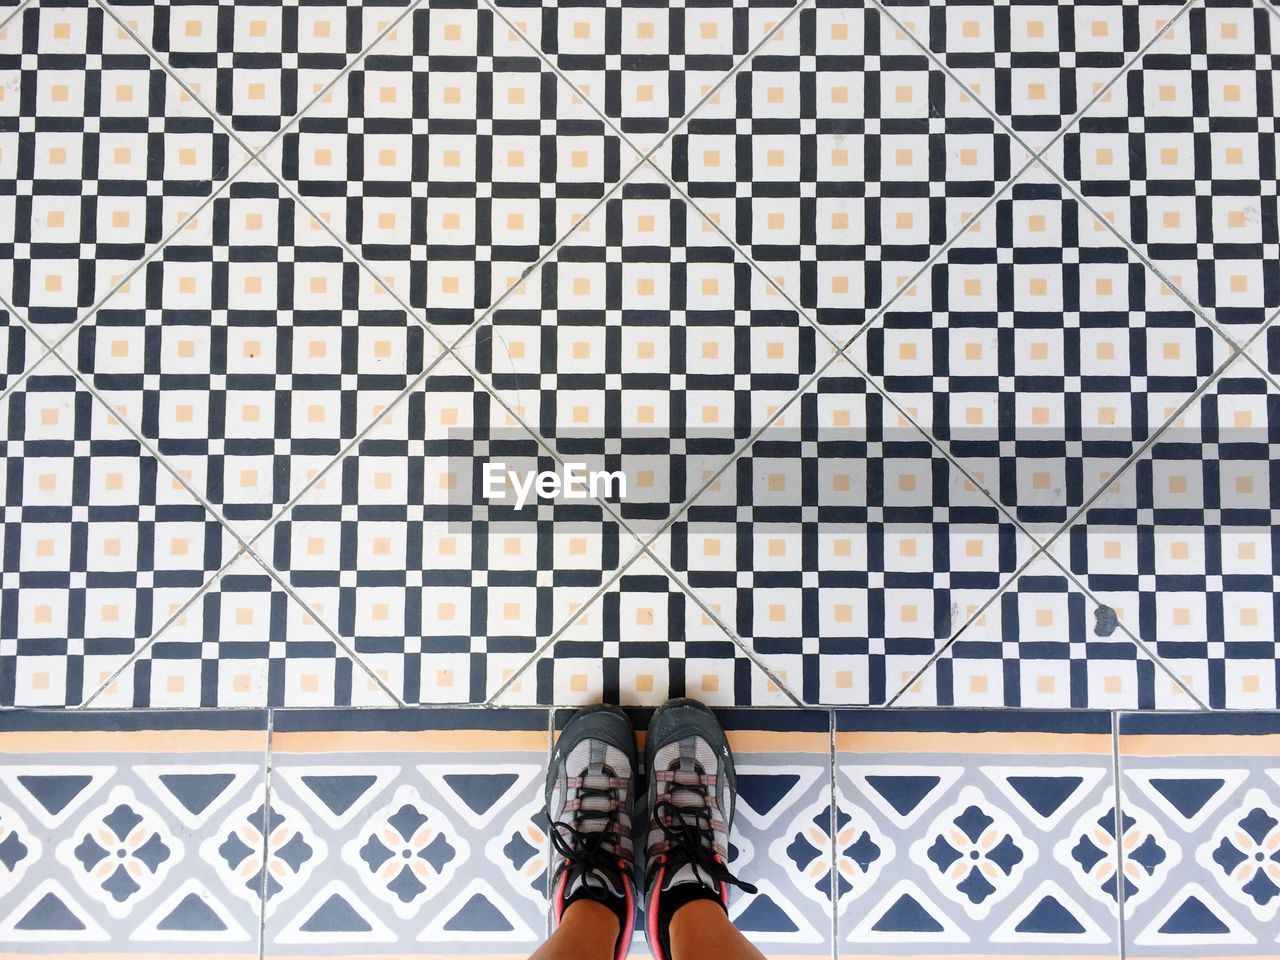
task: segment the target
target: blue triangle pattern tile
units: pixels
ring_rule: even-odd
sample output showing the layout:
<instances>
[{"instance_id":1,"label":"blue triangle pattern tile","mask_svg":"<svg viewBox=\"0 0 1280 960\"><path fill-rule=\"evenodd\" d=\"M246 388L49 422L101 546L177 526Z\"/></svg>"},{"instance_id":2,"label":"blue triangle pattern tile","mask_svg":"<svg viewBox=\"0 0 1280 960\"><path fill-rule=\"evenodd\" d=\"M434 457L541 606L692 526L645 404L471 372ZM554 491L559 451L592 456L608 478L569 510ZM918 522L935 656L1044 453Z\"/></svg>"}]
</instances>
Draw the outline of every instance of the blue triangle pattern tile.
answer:
<instances>
[{"instance_id":1,"label":"blue triangle pattern tile","mask_svg":"<svg viewBox=\"0 0 1280 960\"><path fill-rule=\"evenodd\" d=\"M745 802L758 813L764 814L773 809L799 781L800 777L794 774L743 774L738 777L737 782L740 801Z\"/></svg>"},{"instance_id":2,"label":"blue triangle pattern tile","mask_svg":"<svg viewBox=\"0 0 1280 960\"><path fill-rule=\"evenodd\" d=\"M173 774L161 775L159 779L185 809L194 815L202 814L235 779L234 774L224 773L208 773L206 774Z\"/></svg>"},{"instance_id":3,"label":"blue triangle pattern tile","mask_svg":"<svg viewBox=\"0 0 1280 960\"><path fill-rule=\"evenodd\" d=\"M1049 777L1045 776L1008 776L1007 781L1041 816L1049 817L1063 805L1075 792L1083 782L1083 778L1078 776Z\"/></svg>"},{"instance_id":4,"label":"blue triangle pattern tile","mask_svg":"<svg viewBox=\"0 0 1280 960\"><path fill-rule=\"evenodd\" d=\"M482 815L492 808L519 779L515 774L487 773L485 774L446 774L443 779L464 803L477 814Z\"/></svg>"},{"instance_id":5,"label":"blue triangle pattern tile","mask_svg":"<svg viewBox=\"0 0 1280 960\"><path fill-rule=\"evenodd\" d=\"M223 931L227 926L212 908L194 892L189 894L157 925L160 930L202 932Z\"/></svg>"},{"instance_id":6,"label":"blue triangle pattern tile","mask_svg":"<svg viewBox=\"0 0 1280 960\"><path fill-rule=\"evenodd\" d=\"M1165 921L1158 931L1163 934L1191 935L1220 934L1230 933L1229 927L1218 917L1196 896L1192 895L1186 898Z\"/></svg>"},{"instance_id":7,"label":"blue triangle pattern tile","mask_svg":"<svg viewBox=\"0 0 1280 960\"><path fill-rule=\"evenodd\" d=\"M346 813L377 780L375 775L311 775L300 779L330 811L339 816Z\"/></svg>"},{"instance_id":8,"label":"blue triangle pattern tile","mask_svg":"<svg viewBox=\"0 0 1280 960\"><path fill-rule=\"evenodd\" d=\"M301 929L308 933L335 933L370 932L373 928L349 903L335 892L302 924Z\"/></svg>"},{"instance_id":9,"label":"blue triangle pattern tile","mask_svg":"<svg viewBox=\"0 0 1280 960\"><path fill-rule=\"evenodd\" d=\"M927 933L942 932L943 926L910 894L903 893L872 926L873 930L881 932L922 932Z\"/></svg>"},{"instance_id":10,"label":"blue triangle pattern tile","mask_svg":"<svg viewBox=\"0 0 1280 960\"><path fill-rule=\"evenodd\" d=\"M17 929L28 931L81 931L86 929L84 922L57 896L50 892L44 895L16 924Z\"/></svg>"},{"instance_id":11,"label":"blue triangle pattern tile","mask_svg":"<svg viewBox=\"0 0 1280 960\"><path fill-rule=\"evenodd\" d=\"M63 775L19 775L18 782L52 815L58 815L87 786L92 782L92 777L69 774Z\"/></svg>"},{"instance_id":12,"label":"blue triangle pattern tile","mask_svg":"<svg viewBox=\"0 0 1280 960\"><path fill-rule=\"evenodd\" d=\"M466 932L509 932L514 929L508 918L481 893L476 893L443 925L446 931Z\"/></svg>"},{"instance_id":13,"label":"blue triangle pattern tile","mask_svg":"<svg viewBox=\"0 0 1280 960\"><path fill-rule=\"evenodd\" d=\"M1153 778L1148 782L1183 816L1190 819L1196 815L1224 785L1225 781L1220 778Z\"/></svg>"},{"instance_id":14,"label":"blue triangle pattern tile","mask_svg":"<svg viewBox=\"0 0 1280 960\"><path fill-rule=\"evenodd\" d=\"M905 816L912 812L940 783L940 778L929 776L902 776L868 775L867 781L900 815Z\"/></svg>"},{"instance_id":15,"label":"blue triangle pattern tile","mask_svg":"<svg viewBox=\"0 0 1280 960\"><path fill-rule=\"evenodd\" d=\"M1019 922L1014 929L1021 933L1068 934L1085 933L1085 928L1071 912L1052 896L1044 896Z\"/></svg>"}]
</instances>

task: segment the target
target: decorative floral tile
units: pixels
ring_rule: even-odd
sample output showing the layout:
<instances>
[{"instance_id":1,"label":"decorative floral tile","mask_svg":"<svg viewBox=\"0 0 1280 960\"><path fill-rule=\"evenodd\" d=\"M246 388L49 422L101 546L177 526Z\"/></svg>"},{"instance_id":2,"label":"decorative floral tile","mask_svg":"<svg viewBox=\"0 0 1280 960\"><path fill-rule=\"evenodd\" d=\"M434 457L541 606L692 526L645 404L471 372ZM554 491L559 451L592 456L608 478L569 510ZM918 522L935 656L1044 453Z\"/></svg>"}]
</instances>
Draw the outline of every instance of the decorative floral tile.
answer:
<instances>
[{"instance_id":1,"label":"decorative floral tile","mask_svg":"<svg viewBox=\"0 0 1280 960\"><path fill-rule=\"evenodd\" d=\"M258 149L290 119L315 99L351 60L388 30L409 6L409 0L374 0L357 4L336 0L292 4L278 0L229 5L210 0L160 0L113 0L116 15L170 66L204 103L219 113L251 148Z\"/></svg>"},{"instance_id":2,"label":"decorative floral tile","mask_svg":"<svg viewBox=\"0 0 1280 960\"><path fill-rule=\"evenodd\" d=\"M0 29L0 228L0 295L53 340L116 287L148 249L160 242L244 160L244 154L215 122L101 6L91 0L69 0L55 4L29 3Z\"/></svg>"},{"instance_id":3,"label":"decorative floral tile","mask_svg":"<svg viewBox=\"0 0 1280 960\"><path fill-rule=\"evenodd\" d=\"M155 443L160 454L221 512L243 537L253 536L396 397L442 350L437 340L407 314L387 288L360 267L322 225L256 164L252 164L60 348L61 352L113 406L116 412Z\"/></svg>"},{"instance_id":4,"label":"decorative floral tile","mask_svg":"<svg viewBox=\"0 0 1280 960\"><path fill-rule=\"evenodd\" d=\"M1269 469L1280 423L1280 392L1242 356L1114 483L1052 547L1059 559L1111 610L1117 621L1146 643L1205 705L1215 708L1276 708L1280 682L1275 606L1276 576L1273 536L1277 492Z\"/></svg>"},{"instance_id":5,"label":"decorative floral tile","mask_svg":"<svg viewBox=\"0 0 1280 960\"><path fill-rule=\"evenodd\" d=\"M679 577L749 645L752 652L806 703L881 704L891 698L964 622L962 612L990 599L1030 555L1034 545L841 357L801 395L653 546Z\"/></svg>"},{"instance_id":6,"label":"decorative floral tile","mask_svg":"<svg viewBox=\"0 0 1280 960\"><path fill-rule=\"evenodd\" d=\"M0 402L0 498L3 502L3 572L0 576L0 704L7 706L78 706L123 665L127 658L232 557L236 545L228 532L171 473L148 454L106 406L81 387L56 356L44 360Z\"/></svg>"},{"instance_id":7,"label":"decorative floral tile","mask_svg":"<svg viewBox=\"0 0 1280 960\"><path fill-rule=\"evenodd\" d=\"M1268 957L1276 955L1280 888L1280 715L1273 713L1120 715L1119 755L1122 802L1131 833L1124 847L1125 953L1135 958L1219 955Z\"/></svg>"},{"instance_id":8,"label":"decorative floral tile","mask_svg":"<svg viewBox=\"0 0 1280 960\"><path fill-rule=\"evenodd\" d=\"M1127 844L1133 834L1117 835L1110 713L843 711L836 713L837 870L838 954L843 957L915 955L981 957L1016 956L1119 956L1120 939L1116 884L1121 842Z\"/></svg>"},{"instance_id":9,"label":"decorative floral tile","mask_svg":"<svg viewBox=\"0 0 1280 960\"><path fill-rule=\"evenodd\" d=\"M264 956L445 956L526 957L546 936L547 841L543 788L549 752L548 714L538 710L482 711L435 709L410 711L277 712L272 732L271 817L274 825L269 870L277 882L267 891Z\"/></svg>"},{"instance_id":10,"label":"decorative floral tile","mask_svg":"<svg viewBox=\"0 0 1280 960\"><path fill-rule=\"evenodd\" d=\"M1177 409L1229 356L1228 344L1151 275L1100 219L1074 198L1038 163L1021 176L854 344L849 354L1037 536L1046 539L1108 482L1138 446L1162 428Z\"/></svg>"},{"instance_id":11,"label":"decorative floral tile","mask_svg":"<svg viewBox=\"0 0 1280 960\"><path fill-rule=\"evenodd\" d=\"M728 75L729 71L791 14L795 0L753 0L745 5L719 0L669 8L635 0L610 5L600 0L574 0L568 4L546 0L498 0L499 13L554 63L592 105L604 112L637 147L647 151L678 121Z\"/></svg>"},{"instance_id":12,"label":"decorative floral tile","mask_svg":"<svg viewBox=\"0 0 1280 960\"><path fill-rule=\"evenodd\" d=\"M724 88L710 98L655 156L660 166L801 306L843 343L921 269L934 251L1012 175L1009 136L873 5L823 2L803 7Z\"/></svg>"},{"instance_id":13,"label":"decorative floral tile","mask_svg":"<svg viewBox=\"0 0 1280 960\"><path fill-rule=\"evenodd\" d=\"M521 278L523 271L639 159L486 3L465 2L419 5L263 155L266 162L295 185L303 199L392 287L432 323L466 325Z\"/></svg>"},{"instance_id":14,"label":"decorative floral tile","mask_svg":"<svg viewBox=\"0 0 1280 960\"><path fill-rule=\"evenodd\" d=\"M178 713L10 712L0 714L0 894L0 932L7 955L15 957L54 955L121 958L185 956L255 957L259 955L262 833L266 783L267 716L261 712ZM224 855L234 847L246 850L233 869Z\"/></svg>"},{"instance_id":15,"label":"decorative floral tile","mask_svg":"<svg viewBox=\"0 0 1280 960\"><path fill-rule=\"evenodd\" d=\"M1107 0L1087 0L1064 7L1048 0L1007 5L990 0L943 3L939 0L886 0L887 11L932 51L978 98L1000 115L1031 147L1039 149L1078 112L1100 97L1096 110L1090 108L1089 117L1104 115L1117 101L1109 86L1132 57L1151 42L1184 5L1170 0L1121 5ZM1158 39L1153 51L1165 50Z\"/></svg>"},{"instance_id":16,"label":"decorative floral tile","mask_svg":"<svg viewBox=\"0 0 1280 960\"><path fill-rule=\"evenodd\" d=\"M1145 252L1171 281L1242 340L1280 306L1280 234L1277 225L1276 116L1276 69L1280 52L1280 22L1268 5L1236 0L1207 0L1188 9L1111 91L1111 96L1086 112L1079 125L1049 152L1048 160Z\"/></svg>"}]
</instances>

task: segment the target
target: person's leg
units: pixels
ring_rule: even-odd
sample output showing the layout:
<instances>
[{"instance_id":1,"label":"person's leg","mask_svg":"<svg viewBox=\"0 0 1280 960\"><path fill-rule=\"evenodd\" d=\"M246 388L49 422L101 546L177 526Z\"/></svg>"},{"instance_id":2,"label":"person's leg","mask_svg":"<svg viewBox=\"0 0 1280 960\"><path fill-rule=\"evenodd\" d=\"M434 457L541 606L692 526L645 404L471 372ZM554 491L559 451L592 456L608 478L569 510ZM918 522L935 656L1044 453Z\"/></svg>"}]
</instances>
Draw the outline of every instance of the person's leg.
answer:
<instances>
[{"instance_id":1,"label":"person's leg","mask_svg":"<svg viewBox=\"0 0 1280 960\"><path fill-rule=\"evenodd\" d=\"M764 956L730 921L719 903L704 899L691 902L681 907L672 915L668 929L672 960L765 960Z\"/></svg>"},{"instance_id":2,"label":"person's leg","mask_svg":"<svg viewBox=\"0 0 1280 960\"><path fill-rule=\"evenodd\" d=\"M600 903L589 900L580 900L571 904L566 908L559 924L543 945L531 956L530 960L613 960L615 945L619 932L619 920L614 911Z\"/></svg>"}]
</instances>

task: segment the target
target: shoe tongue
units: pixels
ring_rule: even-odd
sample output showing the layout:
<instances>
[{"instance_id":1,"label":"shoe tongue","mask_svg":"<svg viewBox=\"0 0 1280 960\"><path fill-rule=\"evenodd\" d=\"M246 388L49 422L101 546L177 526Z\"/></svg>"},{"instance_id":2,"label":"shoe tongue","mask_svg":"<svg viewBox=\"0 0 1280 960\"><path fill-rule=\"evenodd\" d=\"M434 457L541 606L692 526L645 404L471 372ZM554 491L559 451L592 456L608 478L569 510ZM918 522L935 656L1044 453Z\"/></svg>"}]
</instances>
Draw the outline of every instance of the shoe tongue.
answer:
<instances>
[{"instance_id":1,"label":"shoe tongue","mask_svg":"<svg viewBox=\"0 0 1280 960\"><path fill-rule=\"evenodd\" d=\"M585 890L584 895L597 900L602 900L607 896L622 898L626 895L618 881L621 876L619 872L614 877L603 871L594 869L586 872L576 879L565 894L566 900L572 898Z\"/></svg>"},{"instance_id":2,"label":"shoe tongue","mask_svg":"<svg viewBox=\"0 0 1280 960\"><path fill-rule=\"evenodd\" d=\"M669 891L673 888L682 884L691 883L700 884L718 892L716 885L710 878L705 878L696 868L693 864L684 864L666 878L662 888L663 892Z\"/></svg>"}]
</instances>

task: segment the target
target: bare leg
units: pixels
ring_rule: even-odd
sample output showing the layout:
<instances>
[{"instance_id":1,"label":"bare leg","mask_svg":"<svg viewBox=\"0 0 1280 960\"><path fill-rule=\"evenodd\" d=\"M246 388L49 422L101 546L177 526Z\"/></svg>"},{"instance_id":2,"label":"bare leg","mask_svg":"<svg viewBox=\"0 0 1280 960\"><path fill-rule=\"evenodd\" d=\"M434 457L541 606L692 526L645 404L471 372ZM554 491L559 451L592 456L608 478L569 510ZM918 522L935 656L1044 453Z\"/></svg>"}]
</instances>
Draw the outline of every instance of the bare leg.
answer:
<instances>
[{"instance_id":1,"label":"bare leg","mask_svg":"<svg viewBox=\"0 0 1280 960\"><path fill-rule=\"evenodd\" d=\"M764 956L733 925L719 905L708 900L697 900L680 907L672 916L669 927L669 941L673 960L765 960Z\"/></svg>"},{"instance_id":2,"label":"bare leg","mask_svg":"<svg viewBox=\"0 0 1280 960\"><path fill-rule=\"evenodd\" d=\"M573 903L566 909L559 925L547 940L532 956L529 960L613 960L614 950L619 932L619 923L616 915L607 907L589 900L581 900Z\"/></svg>"}]
</instances>

